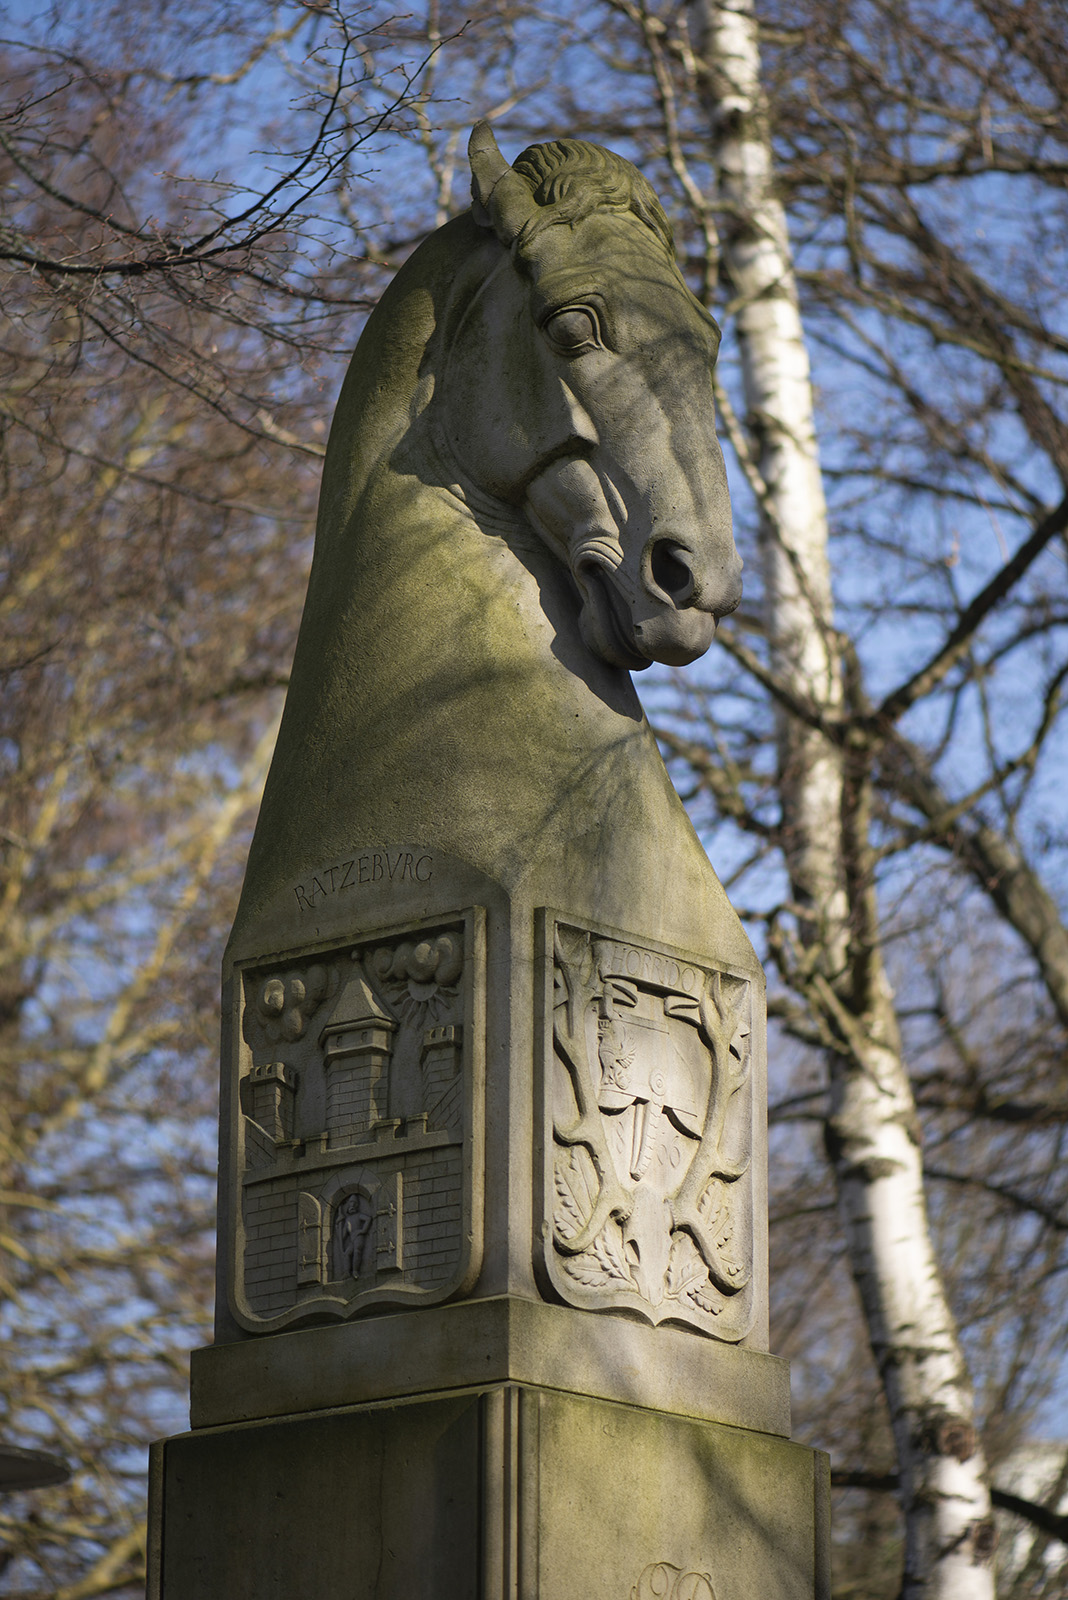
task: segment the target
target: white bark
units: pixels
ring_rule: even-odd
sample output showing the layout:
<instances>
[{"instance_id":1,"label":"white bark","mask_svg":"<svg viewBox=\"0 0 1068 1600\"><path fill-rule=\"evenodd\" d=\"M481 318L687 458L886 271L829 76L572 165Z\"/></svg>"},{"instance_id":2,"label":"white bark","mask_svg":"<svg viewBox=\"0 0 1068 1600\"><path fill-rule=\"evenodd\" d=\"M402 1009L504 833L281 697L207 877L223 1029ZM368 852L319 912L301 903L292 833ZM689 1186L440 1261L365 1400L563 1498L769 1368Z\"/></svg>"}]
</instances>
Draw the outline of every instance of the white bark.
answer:
<instances>
[{"instance_id":1,"label":"white bark","mask_svg":"<svg viewBox=\"0 0 1068 1600\"><path fill-rule=\"evenodd\" d=\"M815 961L813 996L849 1049L832 1057L830 1143L851 1259L894 1428L906 1523L904 1600L987 1600L994 1595L989 1497L968 1379L930 1238L914 1102L902 1055L891 994L878 955L865 935L875 920L870 888L864 884L867 850L865 807L855 785L847 791L841 754L823 735L781 718L779 752L785 848L803 938ZM782 683L834 715L843 702L827 547L827 519L816 441L812 387L783 205L775 197L767 110L760 87L758 31L751 0L691 0L697 54L706 67L714 153L727 220L722 255L734 290L748 425L757 475L763 481L761 549L772 667Z\"/></svg>"},{"instance_id":2,"label":"white bark","mask_svg":"<svg viewBox=\"0 0 1068 1600\"><path fill-rule=\"evenodd\" d=\"M777 674L789 688L833 711L841 704L841 682L834 631L826 512L814 422L811 375L798 304L785 213L775 196L766 111L759 83L758 40L751 7L741 2L732 8L698 0L700 52L714 72L714 140L721 196L739 208L736 225L728 229L723 252L738 301L736 320L750 433L757 443L756 464L766 489L761 529L761 550L772 661ZM783 717L780 721L780 767L783 814L795 894L812 921L801 924L806 942L823 941L842 962L841 933L847 919L837 841L841 796L840 762L825 740Z\"/></svg>"}]
</instances>

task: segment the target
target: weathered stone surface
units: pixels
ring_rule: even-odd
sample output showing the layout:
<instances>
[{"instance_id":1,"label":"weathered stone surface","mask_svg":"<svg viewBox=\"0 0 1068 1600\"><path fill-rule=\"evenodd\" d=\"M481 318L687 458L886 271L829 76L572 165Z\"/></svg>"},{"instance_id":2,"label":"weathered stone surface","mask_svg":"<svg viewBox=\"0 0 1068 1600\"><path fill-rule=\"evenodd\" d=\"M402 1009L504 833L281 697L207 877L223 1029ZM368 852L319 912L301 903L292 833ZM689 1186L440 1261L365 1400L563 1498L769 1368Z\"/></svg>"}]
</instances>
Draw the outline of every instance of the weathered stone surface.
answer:
<instances>
[{"instance_id":1,"label":"weathered stone surface","mask_svg":"<svg viewBox=\"0 0 1068 1600\"><path fill-rule=\"evenodd\" d=\"M224 1248L217 1339L464 1293L547 1292L578 1304L685 1322L712 1337L760 1345L764 1335L761 976L747 940L674 793L627 672L650 662L693 659L741 592L709 380L719 334L680 276L657 199L627 162L574 140L535 147L509 169L481 130L472 145L476 206L417 249L368 322L333 420L310 585L288 699L224 972L233 1016L225 1046ZM642 981L618 1032L617 1071L633 1053L639 1086L626 1103L592 1088L598 1106L575 1131L544 1102L543 973L535 926L554 907L553 939L615 938L702 973L700 993ZM446 1043L411 1037L419 978L369 969L381 951L442 938L480 916L485 927L473 977L439 1024L462 1032L459 1103L447 1108L428 1080L448 1068ZM378 1018L363 1051L346 1051L334 988L356 964ZM722 1127L724 1069L733 1057L711 989L746 1010L744 1068ZM626 972L591 993L574 1038L633 1000ZM571 1073L572 1095L602 1073L595 1054ZM435 1222L426 1196L439 1181L453 1184ZM393 1122L409 1146L372 1154ZM387 1217L401 1238L379 1248ZM634 1222L619 1232L620 1195ZM411 1144L425 1113L424 1148ZM530 1195L548 1188L536 1217Z\"/></svg>"},{"instance_id":2,"label":"weathered stone surface","mask_svg":"<svg viewBox=\"0 0 1068 1600\"><path fill-rule=\"evenodd\" d=\"M192 1353L191 1421L195 1429L490 1383L517 1382L578 1393L784 1436L791 1432L788 1363L768 1354L694 1337L689 1331L513 1298L467 1300L419 1312L418 1317L396 1314L254 1340L215 1345Z\"/></svg>"},{"instance_id":3,"label":"weathered stone surface","mask_svg":"<svg viewBox=\"0 0 1068 1600\"><path fill-rule=\"evenodd\" d=\"M827 1458L780 1438L513 1384L189 1435L167 1442L162 1474L165 1534L148 1591L151 1600L454 1600L510 1596L541 1600L827 1600L830 1590L825 1560Z\"/></svg>"},{"instance_id":4,"label":"weathered stone surface","mask_svg":"<svg viewBox=\"0 0 1068 1600\"><path fill-rule=\"evenodd\" d=\"M513 893L523 884L540 903L583 907L606 923L653 932L694 949L712 944L723 960L752 960L747 943L670 786L626 669L706 647L716 615L737 603L741 587L710 385L719 332L680 276L656 199L630 164L573 140L533 148L523 178L508 168L486 172L484 139L475 183L494 187L493 226L466 213L435 233L400 271L367 324L337 407L325 465L313 568L287 704L234 931L234 950L267 949L295 895L323 866L374 850L445 850ZM577 346L566 320L578 317L592 330ZM555 162L556 179L534 179Z\"/></svg>"},{"instance_id":5,"label":"weathered stone surface","mask_svg":"<svg viewBox=\"0 0 1068 1600\"><path fill-rule=\"evenodd\" d=\"M353 909L328 897L299 945L234 964L224 1042L223 1120L229 1131L222 1178L219 1339L395 1307L428 1305L456 1295L547 1294L586 1309L623 1310L655 1323L668 1320L717 1338L766 1349L764 1065L762 988L755 970L515 899L505 913L498 892L481 883L487 904L445 911L413 913L414 878L402 901L371 881L362 908L366 927L354 938ZM471 874L437 853L433 871L472 888ZM351 1242L342 1266L342 1229Z\"/></svg>"},{"instance_id":6,"label":"weathered stone surface","mask_svg":"<svg viewBox=\"0 0 1068 1600\"><path fill-rule=\"evenodd\" d=\"M682 281L659 203L629 164L576 140L531 147L511 170L482 126L471 139L475 205L418 248L371 316L344 385L327 453L313 567L287 704L224 968L217 1344L193 1356L192 1433L156 1450L152 1518L152 1600L603 1600L824 1600L826 1463L789 1440L786 1366L768 1354L764 976L674 791L628 676L631 668L694 660L741 593L710 381L719 332Z\"/></svg>"},{"instance_id":7,"label":"weathered stone surface","mask_svg":"<svg viewBox=\"0 0 1068 1600\"><path fill-rule=\"evenodd\" d=\"M482 1245L485 998L484 912L475 907L447 918L416 919L353 943L353 939L240 964L235 971L239 1114L234 1119L230 1158L236 1184L231 1285L233 1315L245 1330L265 1333L315 1319L341 1319L380 1305L429 1305L469 1288L478 1276Z\"/></svg>"},{"instance_id":8,"label":"weathered stone surface","mask_svg":"<svg viewBox=\"0 0 1068 1600\"><path fill-rule=\"evenodd\" d=\"M546 913L538 925L542 952L545 1102L540 1114L545 1204L543 1270L552 1289L564 1302L593 1310L622 1309L656 1324L670 1319L720 1339L738 1341L752 1331L756 1317L759 1274L754 1262L754 1149L762 1146L762 1127L754 1127L753 1069L754 1000L752 980L677 950Z\"/></svg>"},{"instance_id":9,"label":"weathered stone surface","mask_svg":"<svg viewBox=\"0 0 1068 1600\"><path fill-rule=\"evenodd\" d=\"M325 466L314 563L287 703L225 965L224 1154L218 1340L463 1295L550 1295L578 1306L673 1321L727 1342L766 1343L762 977L748 941L673 791L627 669L695 657L741 593L710 381L719 333L682 280L656 197L628 163L576 140L536 146L509 169L483 129L472 140L475 206L417 249L368 322L340 398ZM622 970L581 979L562 946L606 954L607 942L696 976L696 990ZM447 983L404 962L455 937L469 953Z\"/></svg>"}]
</instances>

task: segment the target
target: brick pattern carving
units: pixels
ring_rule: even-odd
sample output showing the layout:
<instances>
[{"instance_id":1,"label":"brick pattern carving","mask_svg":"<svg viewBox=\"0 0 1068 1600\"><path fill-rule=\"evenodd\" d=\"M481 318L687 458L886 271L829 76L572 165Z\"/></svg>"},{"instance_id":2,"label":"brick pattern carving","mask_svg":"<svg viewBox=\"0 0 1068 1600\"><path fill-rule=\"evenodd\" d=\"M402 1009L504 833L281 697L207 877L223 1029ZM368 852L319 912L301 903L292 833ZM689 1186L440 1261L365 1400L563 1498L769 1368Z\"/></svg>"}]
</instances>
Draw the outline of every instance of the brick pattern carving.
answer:
<instances>
[{"instance_id":1,"label":"brick pattern carving","mask_svg":"<svg viewBox=\"0 0 1068 1600\"><path fill-rule=\"evenodd\" d=\"M547 919L546 942L551 954L551 996L546 996L547 1124L546 1152L547 1268L554 1290L567 1302L588 1309L626 1308L656 1323L670 1319L731 1342L745 1337L753 1318L752 1090L750 1080L751 993L749 981L687 957Z\"/></svg>"},{"instance_id":2,"label":"brick pattern carving","mask_svg":"<svg viewBox=\"0 0 1068 1600\"><path fill-rule=\"evenodd\" d=\"M373 1305L424 1304L462 1291L477 1274L481 1235L482 1016L484 977L481 912L470 911L452 921L402 927L338 948L293 953L285 964L247 964L240 972L238 1121L234 1144L238 1190L233 1244L236 1316L250 1329L269 1331L313 1318L346 1318Z\"/></svg>"}]
</instances>

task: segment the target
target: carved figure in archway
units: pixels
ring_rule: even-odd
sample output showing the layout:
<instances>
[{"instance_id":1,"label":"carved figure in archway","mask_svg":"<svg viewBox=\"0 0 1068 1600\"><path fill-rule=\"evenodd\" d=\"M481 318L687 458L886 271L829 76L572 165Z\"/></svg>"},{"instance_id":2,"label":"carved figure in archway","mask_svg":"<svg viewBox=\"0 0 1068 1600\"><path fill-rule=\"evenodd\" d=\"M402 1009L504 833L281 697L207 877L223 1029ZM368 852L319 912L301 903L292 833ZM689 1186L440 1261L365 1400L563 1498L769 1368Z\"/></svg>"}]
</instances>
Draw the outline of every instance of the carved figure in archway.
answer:
<instances>
[{"instance_id":1,"label":"carved figure in archway","mask_svg":"<svg viewBox=\"0 0 1068 1600\"><path fill-rule=\"evenodd\" d=\"M357 1278L368 1269L370 1233L374 1218L371 1204L366 1196L357 1191L345 1196L335 1208L331 1239L332 1267L331 1275L334 1279Z\"/></svg>"}]
</instances>

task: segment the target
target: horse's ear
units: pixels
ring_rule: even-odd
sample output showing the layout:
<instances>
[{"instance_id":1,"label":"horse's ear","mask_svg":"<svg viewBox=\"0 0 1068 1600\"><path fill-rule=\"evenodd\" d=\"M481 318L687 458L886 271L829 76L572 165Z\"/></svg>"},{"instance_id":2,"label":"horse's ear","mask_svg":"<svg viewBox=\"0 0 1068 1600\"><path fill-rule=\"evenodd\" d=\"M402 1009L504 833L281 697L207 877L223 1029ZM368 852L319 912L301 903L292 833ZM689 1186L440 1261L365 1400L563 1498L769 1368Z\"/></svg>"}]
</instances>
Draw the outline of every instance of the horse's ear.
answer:
<instances>
[{"instance_id":1,"label":"horse's ear","mask_svg":"<svg viewBox=\"0 0 1068 1600\"><path fill-rule=\"evenodd\" d=\"M480 225L493 228L502 244L509 247L527 221L536 214L538 207L526 182L505 160L499 149L489 122L483 119L474 126L469 142L468 152L472 175L472 214Z\"/></svg>"}]
</instances>

